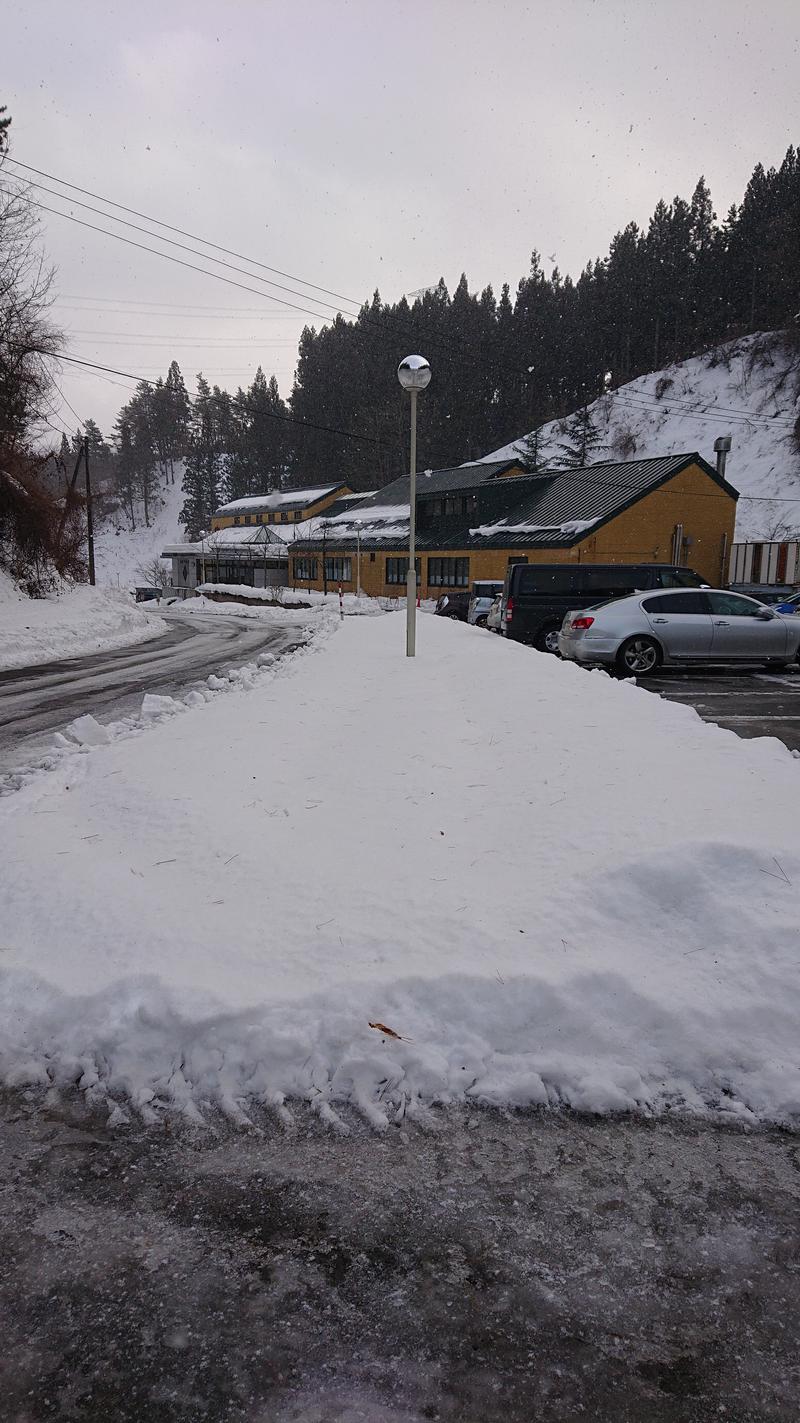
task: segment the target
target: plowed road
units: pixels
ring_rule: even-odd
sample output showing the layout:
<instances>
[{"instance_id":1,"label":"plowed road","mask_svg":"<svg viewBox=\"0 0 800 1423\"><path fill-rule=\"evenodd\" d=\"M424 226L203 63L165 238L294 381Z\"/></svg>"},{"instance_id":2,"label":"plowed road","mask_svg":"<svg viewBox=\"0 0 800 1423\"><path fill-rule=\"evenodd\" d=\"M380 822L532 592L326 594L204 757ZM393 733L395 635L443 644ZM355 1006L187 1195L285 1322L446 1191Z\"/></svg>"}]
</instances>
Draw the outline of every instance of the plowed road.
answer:
<instances>
[{"instance_id":1,"label":"plowed road","mask_svg":"<svg viewBox=\"0 0 800 1423\"><path fill-rule=\"evenodd\" d=\"M264 649L279 655L299 643L303 622L302 615L283 614L280 625L223 615L188 616L168 611L164 615L170 627L163 637L141 645L80 658L0 673L0 771L8 771L47 747L52 733L87 711L103 722L138 711L145 691L174 696L210 674L253 659Z\"/></svg>"}]
</instances>

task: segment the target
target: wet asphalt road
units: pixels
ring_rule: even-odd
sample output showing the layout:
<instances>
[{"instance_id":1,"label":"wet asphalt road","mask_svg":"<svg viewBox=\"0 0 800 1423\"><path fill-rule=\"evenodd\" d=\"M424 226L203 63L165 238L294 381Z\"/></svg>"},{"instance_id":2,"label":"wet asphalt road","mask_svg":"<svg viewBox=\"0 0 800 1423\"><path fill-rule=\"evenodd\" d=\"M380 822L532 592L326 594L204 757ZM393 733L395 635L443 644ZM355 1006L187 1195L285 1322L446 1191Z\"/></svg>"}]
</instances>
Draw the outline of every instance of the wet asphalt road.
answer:
<instances>
[{"instance_id":1,"label":"wet asphalt road","mask_svg":"<svg viewBox=\"0 0 800 1423\"><path fill-rule=\"evenodd\" d=\"M716 723L746 738L769 736L778 738L791 750L800 750L800 667L780 674L757 669L730 668L673 670L640 680L638 685L672 700L692 705L705 720Z\"/></svg>"},{"instance_id":2,"label":"wet asphalt road","mask_svg":"<svg viewBox=\"0 0 800 1423\"><path fill-rule=\"evenodd\" d=\"M170 626L164 636L130 648L0 673L0 771L7 770L50 745L51 733L86 711L103 723L139 710L144 692L176 695L210 674L252 659L261 651L284 652L297 644L303 623L302 614L285 613L279 625L225 615L190 616L167 610L163 615Z\"/></svg>"},{"instance_id":3,"label":"wet asphalt road","mask_svg":"<svg viewBox=\"0 0 800 1423\"><path fill-rule=\"evenodd\" d=\"M552 1113L438 1112L427 1132L410 1125L379 1136L355 1117L345 1139L304 1113L288 1131L265 1116L257 1133L233 1134L227 1126L194 1137L152 1130L116 1135L75 1108L18 1099L0 1106L0 1415L4 1423L85 1420L94 1423L475 1423L701 1423L796 1423L800 1393L800 1145L794 1136L680 1121L600 1120Z\"/></svg>"}]
</instances>

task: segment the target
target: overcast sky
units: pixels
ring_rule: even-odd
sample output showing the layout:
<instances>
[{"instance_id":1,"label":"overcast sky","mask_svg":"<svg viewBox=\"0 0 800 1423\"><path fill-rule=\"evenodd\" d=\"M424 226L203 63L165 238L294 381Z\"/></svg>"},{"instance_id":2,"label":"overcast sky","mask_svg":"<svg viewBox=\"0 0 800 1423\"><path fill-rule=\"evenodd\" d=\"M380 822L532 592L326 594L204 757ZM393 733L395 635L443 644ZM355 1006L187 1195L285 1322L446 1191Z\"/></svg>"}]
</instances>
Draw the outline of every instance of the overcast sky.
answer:
<instances>
[{"instance_id":1,"label":"overcast sky","mask_svg":"<svg viewBox=\"0 0 800 1423\"><path fill-rule=\"evenodd\" d=\"M444 278L452 290L464 269L471 287L516 285L537 246L546 264L576 275L629 219L645 223L659 197L687 196L704 172L720 216L741 194L755 162L779 163L789 143L800 141L800 0L597 0L525 4L518 0L281 0L139 0L136 5L83 0L0 0L3 64L0 98L12 114L12 155L18 160L358 301L377 288L390 300ZM177 357L191 388L196 371L232 389L249 381L259 362L290 393L298 333L314 317L286 310L264 296L242 292L44 212L43 239L58 270L58 318L69 335L69 353L153 378ZM103 377L64 366L59 385L81 419L91 414L108 430L125 394ZM41 194L41 202L151 245L158 244L66 201ZM324 316L338 299L304 288L301 298L275 292ZM52 419L74 430L76 419L65 404Z\"/></svg>"}]
</instances>

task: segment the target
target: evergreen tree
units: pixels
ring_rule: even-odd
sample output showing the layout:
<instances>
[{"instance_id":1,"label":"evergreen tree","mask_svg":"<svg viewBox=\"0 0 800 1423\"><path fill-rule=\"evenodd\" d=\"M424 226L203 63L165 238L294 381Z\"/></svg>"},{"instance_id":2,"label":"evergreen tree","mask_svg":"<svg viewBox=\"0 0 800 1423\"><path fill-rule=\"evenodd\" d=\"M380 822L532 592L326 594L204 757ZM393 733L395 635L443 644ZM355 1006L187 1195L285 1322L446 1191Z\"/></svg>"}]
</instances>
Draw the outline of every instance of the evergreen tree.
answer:
<instances>
[{"instance_id":1,"label":"evergreen tree","mask_svg":"<svg viewBox=\"0 0 800 1423\"><path fill-rule=\"evenodd\" d=\"M151 414L150 419L154 449L160 472L165 485L175 482L175 463L186 455L190 417L190 402L180 368L176 361L172 361L165 380L158 379L150 397Z\"/></svg>"},{"instance_id":2,"label":"evergreen tree","mask_svg":"<svg viewBox=\"0 0 800 1423\"><path fill-rule=\"evenodd\" d=\"M115 472L117 493L123 508L127 514L131 530L135 530L136 522L138 487L138 470L130 420L123 408L115 425L116 457Z\"/></svg>"},{"instance_id":3,"label":"evergreen tree","mask_svg":"<svg viewBox=\"0 0 800 1423\"><path fill-rule=\"evenodd\" d=\"M225 454L224 443L231 433L225 417L229 412L219 398L221 394L216 386L213 392L201 372L197 378L197 388L182 487L185 498L180 517L190 539L195 540L210 529L212 516L219 505Z\"/></svg>"},{"instance_id":4,"label":"evergreen tree","mask_svg":"<svg viewBox=\"0 0 800 1423\"><path fill-rule=\"evenodd\" d=\"M233 499L269 491L281 487L288 473L289 439L288 410L282 398L274 374L267 383L263 370L259 366L252 384L247 391L239 390L233 402L232 442L226 465L226 498Z\"/></svg>"},{"instance_id":5,"label":"evergreen tree","mask_svg":"<svg viewBox=\"0 0 800 1423\"><path fill-rule=\"evenodd\" d=\"M560 467L569 469L581 468L592 462L592 456L602 448L601 436L592 419L588 406L584 403L567 422L565 431L566 441L559 444L560 456L558 462Z\"/></svg>"},{"instance_id":6,"label":"evergreen tree","mask_svg":"<svg viewBox=\"0 0 800 1423\"><path fill-rule=\"evenodd\" d=\"M514 447L514 454L518 455L527 473L537 473L543 468L541 430L538 426Z\"/></svg>"}]
</instances>

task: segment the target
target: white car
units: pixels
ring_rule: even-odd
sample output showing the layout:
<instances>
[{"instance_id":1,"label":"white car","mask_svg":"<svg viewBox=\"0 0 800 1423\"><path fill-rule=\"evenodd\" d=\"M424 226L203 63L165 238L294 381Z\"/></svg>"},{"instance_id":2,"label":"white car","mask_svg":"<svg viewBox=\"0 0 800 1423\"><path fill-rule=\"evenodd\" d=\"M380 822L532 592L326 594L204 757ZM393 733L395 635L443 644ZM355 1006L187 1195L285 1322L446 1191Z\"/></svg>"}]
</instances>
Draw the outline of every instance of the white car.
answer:
<instances>
[{"instance_id":1,"label":"white car","mask_svg":"<svg viewBox=\"0 0 800 1423\"><path fill-rule=\"evenodd\" d=\"M496 595L492 602L486 618L486 628L501 635L502 629L502 614L503 596L502 592Z\"/></svg>"},{"instance_id":2,"label":"white car","mask_svg":"<svg viewBox=\"0 0 800 1423\"><path fill-rule=\"evenodd\" d=\"M655 671L663 664L725 664L739 662L761 663L772 668L787 667L797 659L800 646L800 619L784 616L756 600L728 590L688 589L645 592L566 614L557 642L563 658L589 664L614 666L622 675L641 676Z\"/></svg>"}]
</instances>

